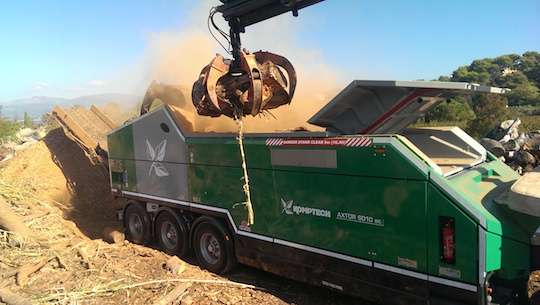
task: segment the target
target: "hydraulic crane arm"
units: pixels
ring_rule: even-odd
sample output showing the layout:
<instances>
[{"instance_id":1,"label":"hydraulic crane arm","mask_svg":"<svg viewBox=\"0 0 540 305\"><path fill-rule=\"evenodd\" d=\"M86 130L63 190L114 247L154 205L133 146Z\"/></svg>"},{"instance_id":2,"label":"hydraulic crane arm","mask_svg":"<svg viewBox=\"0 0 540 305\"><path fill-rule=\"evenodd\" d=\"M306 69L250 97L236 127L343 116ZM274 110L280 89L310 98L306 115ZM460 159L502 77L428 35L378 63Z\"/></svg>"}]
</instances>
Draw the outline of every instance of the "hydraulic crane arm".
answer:
<instances>
[{"instance_id":1,"label":"hydraulic crane arm","mask_svg":"<svg viewBox=\"0 0 540 305\"><path fill-rule=\"evenodd\" d=\"M228 60L219 55L210 62L202 71L192 90L192 100L200 115L217 117L216 116L224 115L234 118L250 114L254 116L265 110L272 109L291 102L296 86L296 73L291 63L284 57L268 52L260 52L251 53L241 50L240 33L244 32L246 26L265 20L290 11L297 17L298 10L322 1L323 0L221 0L223 5L216 7L215 11L222 13L225 20L229 22L230 30L229 38L232 49L233 60Z\"/></svg>"},{"instance_id":2,"label":"hydraulic crane arm","mask_svg":"<svg viewBox=\"0 0 540 305\"><path fill-rule=\"evenodd\" d=\"M298 16L298 10L319 2L324 0L220 0L224 4L217 7L217 11L222 13L224 19L229 23L230 29L230 35L234 60L240 62L240 52L241 48L240 37L240 33L245 33L245 27L276 16L291 11L295 17ZM237 64L233 62L233 67Z\"/></svg>"},{"instance_id":3,"label":"hydraulic crane arm","mask_svg":"<svg viewBox=\"0 0 540 305\"><path fill-rule=\"evenodd\" d=\"M298 16L298 10L322 1L323 0L221 0L223 4L216 9L221 13L226 21L236 23L240 30L243 32L245 27L290 11L292 12L294 16Z\"/></svg>"}]
</instances>

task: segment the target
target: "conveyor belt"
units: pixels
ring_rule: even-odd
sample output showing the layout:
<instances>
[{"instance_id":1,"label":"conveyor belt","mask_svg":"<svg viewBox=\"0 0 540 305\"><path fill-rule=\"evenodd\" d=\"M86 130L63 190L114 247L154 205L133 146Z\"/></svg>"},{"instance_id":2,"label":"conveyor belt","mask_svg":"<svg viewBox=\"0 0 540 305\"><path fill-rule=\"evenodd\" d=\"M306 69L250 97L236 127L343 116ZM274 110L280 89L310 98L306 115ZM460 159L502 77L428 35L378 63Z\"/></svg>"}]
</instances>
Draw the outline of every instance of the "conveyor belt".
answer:
<instances>
[{"instance_id":1,"label":"conveyor belt","mask_svg":"<svg viewBox=\"0 0 540 305\"><path fill-rule=\"evenodd\" d=\"M54 109L53 114L54 118L61 124L66 134L80 145L94 162L96 158L100 162L104 162L103 159L107 157L107 148L106 133L118 126L96 106L92 105L90 109L79 107L64 109L57 105Z\"/></svg>"}]
</instances>

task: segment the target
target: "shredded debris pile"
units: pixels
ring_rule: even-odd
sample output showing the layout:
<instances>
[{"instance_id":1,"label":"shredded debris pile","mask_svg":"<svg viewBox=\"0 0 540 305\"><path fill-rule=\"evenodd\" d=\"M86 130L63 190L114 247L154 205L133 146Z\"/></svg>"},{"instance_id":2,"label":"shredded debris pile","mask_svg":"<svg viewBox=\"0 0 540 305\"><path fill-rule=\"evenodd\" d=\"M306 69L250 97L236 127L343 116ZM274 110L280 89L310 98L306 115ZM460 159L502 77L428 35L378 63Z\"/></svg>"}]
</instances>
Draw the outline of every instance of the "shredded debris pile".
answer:
<instances>
[{"instance_id":1,"label":"shredded debris pile","mask_svg":"<svg viewBox=\"0 0 540 305\"><path fill-rule=\"evenodd\" d=\"M527 134L519 132L518 128L521 122L519 119L503 121L492 129L486 135L480 142L486 149L502 160L513 169L520 174L524 174L533 170L536 166L540 165L540 131L534 131Z\"/></svg>"}]
</instances>

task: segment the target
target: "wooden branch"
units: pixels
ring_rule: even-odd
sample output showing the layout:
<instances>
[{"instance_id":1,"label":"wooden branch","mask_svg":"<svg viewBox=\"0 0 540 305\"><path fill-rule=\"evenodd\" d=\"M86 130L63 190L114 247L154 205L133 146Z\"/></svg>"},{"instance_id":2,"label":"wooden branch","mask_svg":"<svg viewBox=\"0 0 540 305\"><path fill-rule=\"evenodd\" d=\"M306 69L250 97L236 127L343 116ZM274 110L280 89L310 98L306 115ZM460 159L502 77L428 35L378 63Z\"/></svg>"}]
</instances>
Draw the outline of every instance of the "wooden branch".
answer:
<instances>
[{"instance_id":1,"label":"wooden branch","mask_svg":"<svg viewBox=\"0 0 540 305\"><path fill-rule=\"evenodd\" d=\"M74 234L86 241L90 240L92 240L88 237L83 233L80 230L72 221L66 220L62 218L60 218L65 225L70 229L71 229Z\"/></svg>"},{"instance_id":2,"label":"wooden branch","mask_svg":"<svg viewBox=\"0 0 540 305\"><path fill-rule=\"evenodd\" d=\"M16 294L15 294L6 288L0 288L0 301L9 305L31 305L34 304L30 301Z\"/></svg>"},{"instance_id":3,"label":"wooden branch","mask_svg":"<svg viewBox=\"0 0 540 305\"><path fill-rule=\"evenodd\" d=\"M2 278L8 278L14 276L18 273L18 269L12 269L14 270L7 271L3 273L2 274Z\"/></svg>"},{"instance_id":4,"label":"wooden branch","mask_svg":"<svg viewBox=\"0 0 540 305\"><path fill-rule=\"evenodd\" d=\"M61 256L57 254L55 257L57 258L59 265L65 269L66 270L68 270L68 266L65 261Z\"/></svg>"},{"instance_id":5,"label":"wooden branch","mask_svg":"<svg viewBox=\"0 0 540 305\"><path fill-rule=\"evenodd\" d=\"M25 216L22 219L26 222L32 221L32 220L43 217L49 214L51 212L45 210L39 213Z\"/></svg>"},{"instance_id":6,"label":"wooden branch","mask_svg":"<svg viewBox=\"0 0 540 305\"><path fill-rule=\"evenodd\" d=\"M47 263L54 258L56 257L54 256L50 256L52 257L44 258L36 265L27 264L20 267L17 273L17 283L19 286L23 286L27 285L29 281L28 277L39 270Z\"/></svg>"},{"instance_id":7,"label":"wooden branch","mask_svg":"<svg viewBox=\"0 0 540 305\"><path fill-rule=\"evenodd\" d=\"M89 259L89 258L85 251L82 247L78 248L77 249L77 250L80 255L86 264L89 269L93 268L93 265Z\"/></svg>"},{"instance_id":8,"label":"wooden branch","mask_svg":"<svg viewBox=\"0 0 540 305\"><path fill-rule=\"evenodd\" d=\"M1 195L0 198L0 228L15 234L10 238L10 242L15 246L23 244L27 237L31 237L35 236L34 232L29 228L26 225L16 213L14 213L11 207L11 204L7 203Z\"/></svg>"},{"instance_id":9,"label":"wooden branch","mask_svg":"<svg viewBox=\"0 0 540 305\"><path fill-rule=\"evenodd\" d=\"M174 289L165 296L154 303L153 305L166 305L174 302L193 284L190 282L186 282L181 284Z\"/></svg>"}]
</instances>

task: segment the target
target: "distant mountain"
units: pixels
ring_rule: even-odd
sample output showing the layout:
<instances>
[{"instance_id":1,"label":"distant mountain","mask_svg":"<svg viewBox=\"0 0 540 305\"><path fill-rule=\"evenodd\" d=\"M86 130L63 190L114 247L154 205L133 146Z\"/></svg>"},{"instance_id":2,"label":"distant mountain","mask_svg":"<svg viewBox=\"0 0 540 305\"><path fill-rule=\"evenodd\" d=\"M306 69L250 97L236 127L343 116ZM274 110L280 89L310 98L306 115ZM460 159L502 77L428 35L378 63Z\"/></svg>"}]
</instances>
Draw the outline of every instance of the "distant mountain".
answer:
<instances>
[{"instance_id":1,"label":"distant mountain","mask_svg":"<svg viewBox=\"0 0 540 305\"><path fill-rule=\"evenodd\" d=\"M2 116L21 119L24 117L24 113L27 112L30 117L39 118L44 114L52 111L57 104L63 107L70 107L76 105L89 108L93 103L100 107L109 103L116 103L122 108L132 107L142 101L142 97L129 95L115 94L100 94L96 95L84 96L72 99L41 96L36 96L29 98L14 100L6 102L0 102Z\"/></svg>"},{"instance_id":2,"label":"distant mountain","mask_svg":"<svg viewBox=\"0 0 540 305\"><path fill-rule=\"evenodd\" d=\"M98 95L84 96L69 100L74 105L79 105L84 106L94 104L99 105L97 106L104 105L110 103L117 103L122 109L123 105L127 107L136 105L138 102L142 102L142 97L138 96L127 95L117 94L102 94Z\"/></svg>"}]
</instances>

